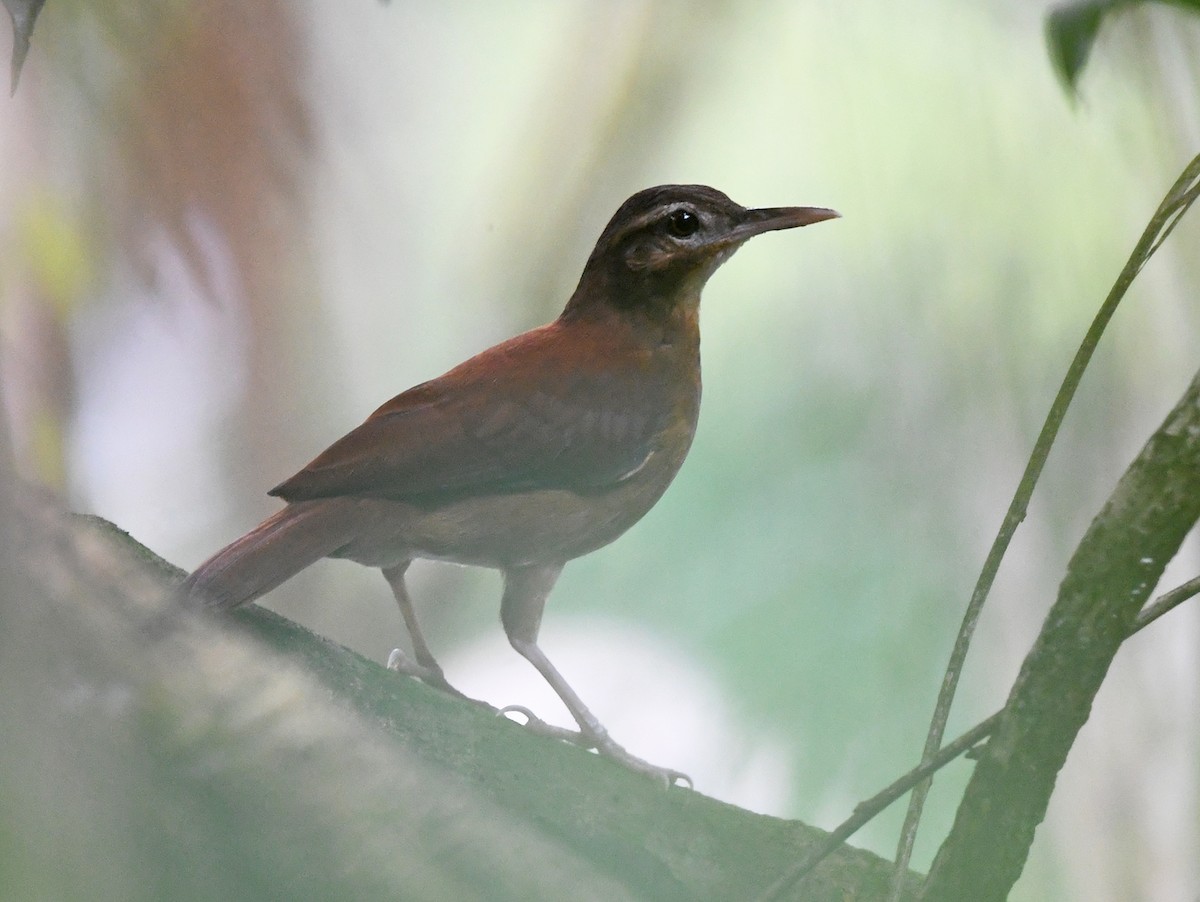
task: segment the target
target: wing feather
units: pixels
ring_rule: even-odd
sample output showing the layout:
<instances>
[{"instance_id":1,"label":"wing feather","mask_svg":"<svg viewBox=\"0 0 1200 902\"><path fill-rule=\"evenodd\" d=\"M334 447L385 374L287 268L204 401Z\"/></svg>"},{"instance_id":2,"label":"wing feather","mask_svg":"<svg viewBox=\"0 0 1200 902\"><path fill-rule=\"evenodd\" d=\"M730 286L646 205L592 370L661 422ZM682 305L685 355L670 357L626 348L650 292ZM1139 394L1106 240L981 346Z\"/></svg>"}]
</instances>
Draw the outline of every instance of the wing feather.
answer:
<instances>
[{"instance_id":1,"label":"wing feather","mask_svg":"<svg viewBox=\"0 0 1200 902\"><path fill-rule=\"evenodd\" d=\"M434 505L469 494L493 494L555 488L585 492L611 486L639 468L651 454L672 413L669 395L662 383L610 359L575 360L552 325L524 335L484 352L439 378L418 386L388 401L359 426L270 493L290 501L344 495L384 497Z\"/></svg>"}]
</instances>

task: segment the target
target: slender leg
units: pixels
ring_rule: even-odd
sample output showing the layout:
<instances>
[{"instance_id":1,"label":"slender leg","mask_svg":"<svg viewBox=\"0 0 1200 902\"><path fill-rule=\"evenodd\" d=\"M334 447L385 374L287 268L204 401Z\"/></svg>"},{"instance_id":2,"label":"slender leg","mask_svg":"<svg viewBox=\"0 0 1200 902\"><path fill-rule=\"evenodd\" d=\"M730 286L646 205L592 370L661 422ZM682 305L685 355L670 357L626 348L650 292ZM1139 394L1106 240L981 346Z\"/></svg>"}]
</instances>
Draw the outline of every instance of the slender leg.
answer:
<instances>
[{"instance_id":1,"label":"slender leg","mask_svg":"<svg viewBox=\"0 0 1200 902\"><path fill-rule=\"evenodd\" d=\"M406 562L382 571L393 592L411 639L417 662L411 661L400 648L394 649L388 657L387 668L408 674L456 696L466 698L462 693L450 685L423 637L405 581L405 574L410 562Z\"/></svg>"},{"instance_id":2,"label":"slender leg","mask_svg":"<svg viewBox=\"0 0 1200 902\"><path fill-rule=\"evenodd\" d=\"M658 767L632 755L610 737L607 731L552 664L537 644L537 637L546 600L562 569L562 564L536 567L517 568L504 571L504 592L501 607L501 619L510 644L538 670L558 695L580 727L581 735L577 736L537 721L526 709L520 709L540 731L595 749L601 754L633 770L663 780L668 786L679 780L692 781L679 771Z\"/></svg>"}]
</instances>

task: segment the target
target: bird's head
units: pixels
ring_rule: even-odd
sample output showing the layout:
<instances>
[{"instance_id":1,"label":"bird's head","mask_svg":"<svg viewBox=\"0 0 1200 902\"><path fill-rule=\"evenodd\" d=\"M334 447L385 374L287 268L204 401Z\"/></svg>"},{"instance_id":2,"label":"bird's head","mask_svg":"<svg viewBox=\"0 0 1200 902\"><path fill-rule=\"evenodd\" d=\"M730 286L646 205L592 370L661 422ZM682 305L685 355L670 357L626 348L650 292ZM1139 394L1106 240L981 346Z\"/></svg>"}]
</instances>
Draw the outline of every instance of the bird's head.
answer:
<instances>
[{"instance_id":1,"label":"bird's head","mask_svg":"<svg viewBox=\"0 0 1200 902\"><path fill-rule=\"evenodd\" d=\"M750 209L740 206L721 192L702 185L666 185L639 191L622 204L603 231L587 263L580 284L565 313L603 304L624 309L670 309L682 303L694 306L707 279L749 238L767 231L794 228L837 217L836 211L814 207L793 207Z\"/></svg>"}]
</instances>

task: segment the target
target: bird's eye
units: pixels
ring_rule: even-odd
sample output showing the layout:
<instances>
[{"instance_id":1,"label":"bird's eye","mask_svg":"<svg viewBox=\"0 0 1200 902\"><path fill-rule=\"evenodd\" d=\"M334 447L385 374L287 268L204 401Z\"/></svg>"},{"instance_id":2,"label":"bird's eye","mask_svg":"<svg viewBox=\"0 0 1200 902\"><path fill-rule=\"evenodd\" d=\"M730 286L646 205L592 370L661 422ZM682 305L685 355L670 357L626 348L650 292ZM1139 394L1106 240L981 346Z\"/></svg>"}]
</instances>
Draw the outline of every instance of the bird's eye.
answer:
<instances>
[{"instance_id":1,"label":"bird's eye","mask_svg":"<svg viewBox=\"0 0 1200 902\"><path fill-rule=\"evenodd\" d=\"M693 235L700 229L700 221L698 216L689 209L681 208L673 211L667 216L667 226L671 235L680 238L685 238Z\"/></svg>"}]
</instances>

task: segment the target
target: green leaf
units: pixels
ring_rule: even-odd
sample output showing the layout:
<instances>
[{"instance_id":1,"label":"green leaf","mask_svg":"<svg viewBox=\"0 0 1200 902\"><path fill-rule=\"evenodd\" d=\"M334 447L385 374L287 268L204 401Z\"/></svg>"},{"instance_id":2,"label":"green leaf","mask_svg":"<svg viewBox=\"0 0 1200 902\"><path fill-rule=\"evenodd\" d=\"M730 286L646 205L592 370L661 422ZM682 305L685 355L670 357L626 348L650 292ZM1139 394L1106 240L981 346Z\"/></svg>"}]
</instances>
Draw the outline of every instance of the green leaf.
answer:
<instances>
[{"instance_id":1,"label":"green leaf","mask_svg":"<svg viewBox=\"0 0 1200 902\"><path fill-rule=\"evenodd\" d=\"M1114 13L1150 0L1077 0L1055 8L1047 15L1045 29L1048 51L1055 70L1070 93L1075 94L1078 89L1078 81L1085 66L1103 21ZM1200 0L1161 0L1184 10L1200 13Z\"/></svg>"},{"instance_id":2,"label":"green leaf","mask_svg":"<svg viewBox=\"0 0 1200 902\"><path fill-rule=\"evenodd\" d=\"M45 0L3 0L13 22L13 48L11 66L11 92L15 93L23 63L28 52L34 24Z\"/></svg>"},{"instance_id":3,"label":"green leaf","mask_svg":"<svg viewBox=\"0 0 1200 902\"><path fill-rule=\"evenodd\" d=\"M1077 91L1079 78L1087 61L1104 17L1115 10L1128 4L1120 0L1079 0L1052 10L1047 16L1045 28L1049 54L1055 70L1071 94Z\"/></svg>"}]
</instances>

